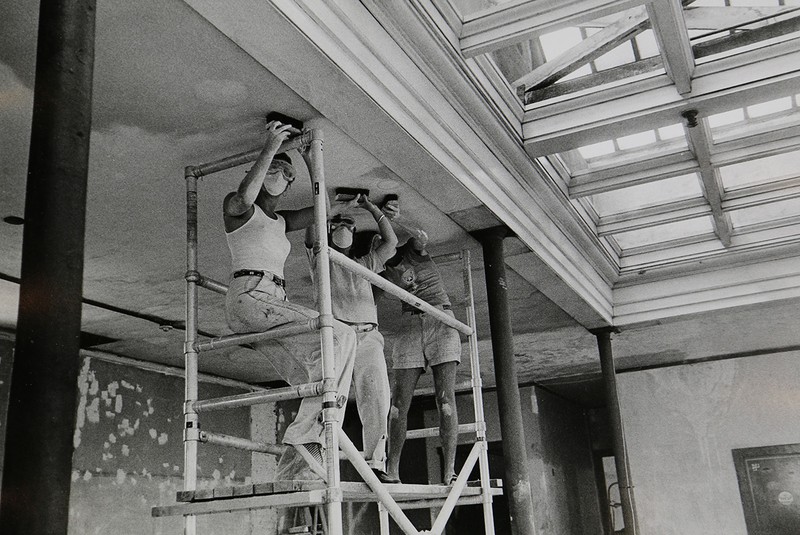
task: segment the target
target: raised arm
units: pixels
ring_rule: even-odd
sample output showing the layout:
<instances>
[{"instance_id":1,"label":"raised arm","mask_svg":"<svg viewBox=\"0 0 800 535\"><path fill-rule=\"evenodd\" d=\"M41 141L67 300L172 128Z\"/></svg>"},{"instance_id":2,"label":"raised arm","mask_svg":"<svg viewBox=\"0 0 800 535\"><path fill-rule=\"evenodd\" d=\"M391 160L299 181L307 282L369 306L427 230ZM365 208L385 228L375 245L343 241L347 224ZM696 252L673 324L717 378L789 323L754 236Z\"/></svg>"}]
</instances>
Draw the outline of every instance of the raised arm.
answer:
<instances>
[{"instance_id":1,"label":"raised arm","mask_svg":"<svg viewBox=\"0 0 800 535\"><path fill-rule=\"evenodd\" d=\"M398 228L400 236L398 241L403 240L409 242L414 250L420 254L427 254L426 250L429 240L427 233L406 218L398 218L399 214L399 200L393 200L387 202L382 208L383 213L393 226Z\"/></svg>"},{"instance_id":2,"label":"raised arm","mask_svg":"<svg viewBox=\"0 0 800 535\"><path fill-rule=\"evenodd\" d=\"M360 206L371 213L377 222L381 240L381 244L374 250L381 263L384 263L395 254L398 241L397 235L392 227L391 220L394 219L399 212L399 203L396 201L388 201L381 210L367 197L363 197L363 201Z\"/></svg>"},{"instance_id":3,"label":"raised arm","mask_svg":"<svg viewBox=\"0 0 800 535\"><path fill-rule=\"evenodd\" d=\"M223 207L225 215L236 217L246 214L252 207L259 193L273 158L289 134L290 125L283 125L275 120L267 125L264 147L251 168L239 185L236 191L226 196Z\"/></svg>"}]
</instances>

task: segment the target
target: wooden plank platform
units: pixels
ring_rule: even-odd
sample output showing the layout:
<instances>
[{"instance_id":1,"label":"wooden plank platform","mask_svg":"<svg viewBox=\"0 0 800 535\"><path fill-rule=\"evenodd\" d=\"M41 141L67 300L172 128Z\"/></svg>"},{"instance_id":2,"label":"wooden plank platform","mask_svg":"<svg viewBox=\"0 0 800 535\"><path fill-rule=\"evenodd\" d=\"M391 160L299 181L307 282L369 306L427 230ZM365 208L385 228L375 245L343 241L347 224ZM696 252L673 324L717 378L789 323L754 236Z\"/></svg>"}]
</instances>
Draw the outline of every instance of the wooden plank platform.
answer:
<instances>
[{"instance_id":1,"label":"wooden plank platform","mask_svg":"<svg viewBox=\"0 0 800 535\"><path fill-rule=\"evenodd\" d=\"M323 481L278 481L267 483L191 491L177 492L178 503L174 505L153 507L152 516L157 517L194 514L203 514L273 507L289 507L307 505L325 504L326 486ZM384 486L398 503L413 501L417 504L429 500L433 502L441 501L447 497L453 487L444 485L402 484L388 484ZM365 482L341 482L342 502L376 502L377 498ZM474 498L481 495L480 481L471 481L463 490L459 500L474 504ZM502 481L494 478L490 483L490 492L493 496L502 494Z\"/></svg>"}]
</instances>

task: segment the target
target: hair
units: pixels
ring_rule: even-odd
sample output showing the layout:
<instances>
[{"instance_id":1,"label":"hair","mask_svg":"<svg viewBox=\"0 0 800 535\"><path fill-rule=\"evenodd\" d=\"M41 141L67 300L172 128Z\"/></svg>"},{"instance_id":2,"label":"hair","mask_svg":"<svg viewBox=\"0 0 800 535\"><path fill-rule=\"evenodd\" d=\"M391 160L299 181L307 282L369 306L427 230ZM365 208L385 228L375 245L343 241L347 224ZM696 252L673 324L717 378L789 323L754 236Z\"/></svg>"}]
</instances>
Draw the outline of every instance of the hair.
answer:
<instances>
[{"instance_id":1,"label":"hair","mask_svg":"<svg viewBox=\"0 0 800 535\"><path fill-rule=\"evenodd\" d=\"M291 166L292 162L292 161L288 154L284 153L277 153L273 158L273 160L281 160L286 162L290 164Z\"/></svg>"},{"instance_id":2,"label":"hair","mask_svg":"<svg viewBox=\"0 0 800 535\"><path fill-rule=\"evenodd\" d=\"M330 219L330 224L345 223L354 226L355 224L355 219L349 216L337 214Z\"/></svg>"}]
</instances>

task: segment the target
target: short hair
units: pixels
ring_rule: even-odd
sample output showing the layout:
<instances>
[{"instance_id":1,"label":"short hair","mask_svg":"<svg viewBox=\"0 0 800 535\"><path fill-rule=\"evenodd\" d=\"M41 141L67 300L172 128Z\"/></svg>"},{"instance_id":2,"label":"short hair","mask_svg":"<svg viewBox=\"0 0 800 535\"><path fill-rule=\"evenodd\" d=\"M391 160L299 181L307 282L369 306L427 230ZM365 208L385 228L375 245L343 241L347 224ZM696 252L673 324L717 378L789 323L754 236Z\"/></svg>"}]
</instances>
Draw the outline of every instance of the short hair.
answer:
<instances>
[{"instance_id":1,"label":"short hair","mask_svg":"<svg viewBox=\"0 0 800 535\"><path fill-rule=\"evenodd\" d=\"M278 153L273 156L273 160L281 160L286 162L290 164L291 166L292 162L292 161L288 154L284 153Z\"/></svg>"},{"instance_id":2,"label":"short hair","mask_svg":"<svg viewBox=\"0 0 800 535\"><path fill-rule=\"evenodd\" d=\"M330 223L333 224L339 224L343 223L348 225L355 226L355 219L349 216L338 214L331 218Z\"/></svg>"}]
</instances>

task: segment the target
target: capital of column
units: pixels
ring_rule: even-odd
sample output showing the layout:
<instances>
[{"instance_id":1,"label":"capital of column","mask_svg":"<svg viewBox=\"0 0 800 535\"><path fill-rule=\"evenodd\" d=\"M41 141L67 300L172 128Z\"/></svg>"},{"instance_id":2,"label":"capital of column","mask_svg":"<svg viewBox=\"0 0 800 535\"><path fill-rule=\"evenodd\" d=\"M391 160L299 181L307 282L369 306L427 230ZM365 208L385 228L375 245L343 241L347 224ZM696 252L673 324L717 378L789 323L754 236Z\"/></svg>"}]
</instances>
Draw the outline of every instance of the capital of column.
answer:
<instances>
[{"instance_id":1,"label":"capital of column","mask_svg":"<svg viewBox=\"0 0 800 535\"><path fill-rule=\"evenodd\" d=\"M506 225L499 225L470 232L479 242L484 243L491 240L501 240L508 237L512 237L515 235Z\"/></svg>"}]
</instances>

